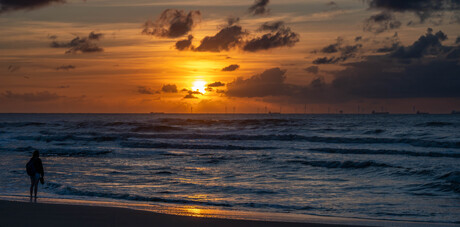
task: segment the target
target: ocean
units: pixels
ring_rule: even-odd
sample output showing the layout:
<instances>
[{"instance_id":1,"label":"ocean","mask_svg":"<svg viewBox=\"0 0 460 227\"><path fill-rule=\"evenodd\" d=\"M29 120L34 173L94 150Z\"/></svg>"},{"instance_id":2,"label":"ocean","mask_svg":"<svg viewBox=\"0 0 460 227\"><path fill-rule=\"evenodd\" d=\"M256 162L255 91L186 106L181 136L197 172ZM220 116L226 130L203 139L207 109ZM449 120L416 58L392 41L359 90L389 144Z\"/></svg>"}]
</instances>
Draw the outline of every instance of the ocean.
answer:
<instances>
[{"instance_id":1,"label":"ocean","mask_svg":"<svg viewBox=\"0 0 460 227\"><path fill-rule=\"evenodd\" d=\"M151 204L192 205L227 210L266 212L284 214L303 214L323 216L449 223L460 223L460 115L339 115L267 114L0 114L0 180L0 195L17 195L28 196L29 179L24 168L34 149L40 150L45 170L45 183L39 190L39 195L57 198L91 199L114 201L133 201Z\"/></svg>"}]
</instances>

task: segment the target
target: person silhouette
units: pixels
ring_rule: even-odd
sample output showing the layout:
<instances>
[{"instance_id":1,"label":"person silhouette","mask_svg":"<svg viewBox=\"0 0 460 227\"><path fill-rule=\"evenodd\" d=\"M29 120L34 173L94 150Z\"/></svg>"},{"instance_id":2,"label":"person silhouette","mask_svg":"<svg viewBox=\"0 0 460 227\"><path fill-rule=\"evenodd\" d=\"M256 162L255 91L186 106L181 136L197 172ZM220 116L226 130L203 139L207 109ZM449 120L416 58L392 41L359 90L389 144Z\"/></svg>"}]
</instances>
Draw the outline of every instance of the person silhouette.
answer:
<instances>
[{"instance_id":1,"label":"person silhouette","mask_svg":"<svg viewBox=\"0 0 460 227\"><path fill-rule=\"evenodd\" d=\"M38 182L40 181L44 182L43 178L44 176L44 170L41 159L39 157L39 151L35 150L33 153L32 157L27 164L26 167L27 174L30 176L31 183L30 190L30 199L32 202L32 196L34 191L35 199L35 203L37 199Z\"/></svg>"}]
</instances>

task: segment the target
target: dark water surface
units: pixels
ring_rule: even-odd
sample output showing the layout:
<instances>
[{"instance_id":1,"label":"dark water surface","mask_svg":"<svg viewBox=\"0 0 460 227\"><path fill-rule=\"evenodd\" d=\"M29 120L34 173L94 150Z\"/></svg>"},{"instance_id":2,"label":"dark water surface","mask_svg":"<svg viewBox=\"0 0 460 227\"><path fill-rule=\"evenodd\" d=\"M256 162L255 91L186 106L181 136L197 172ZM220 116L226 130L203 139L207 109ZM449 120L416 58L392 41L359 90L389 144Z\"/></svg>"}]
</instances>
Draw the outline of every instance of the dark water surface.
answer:
<instances>
[{"instance_id":1,"label":"dark water surface","mask_svg":"<svg viewBox=\"0 0 460 227\"><path fill-rule=\"evenodd\" d=\"M460 223L460 115L295 115L189 114L0 114L0 176L6 183L0 184L0 195L27 194L27 177L25 171L25 164L34 149L40 149L45 167L47 182L43 190L53 196L90 197L120 200L199 205L227 209L383 219Z\"/></svg>"}]
</instances>

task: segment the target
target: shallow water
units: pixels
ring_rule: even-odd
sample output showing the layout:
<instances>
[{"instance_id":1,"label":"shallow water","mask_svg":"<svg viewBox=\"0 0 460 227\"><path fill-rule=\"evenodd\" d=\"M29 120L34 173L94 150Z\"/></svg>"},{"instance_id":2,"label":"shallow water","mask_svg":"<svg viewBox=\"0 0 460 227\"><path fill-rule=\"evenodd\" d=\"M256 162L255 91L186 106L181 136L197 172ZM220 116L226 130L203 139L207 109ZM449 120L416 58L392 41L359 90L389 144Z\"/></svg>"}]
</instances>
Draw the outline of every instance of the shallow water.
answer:
<instances>
[{"instance_id":1,"label":"shallow water","mask_svg":"<svg viewBox=\"0 0 460 227\"><path fill-rule=\"evenodd\" d=\"M25 171L25 164L34 149L40 150L45 167L47 181L43 190L49 195L82 198L102 198L153 203L186 204L239 210L381 219L460 223L460 117L455 115L258 115L230 114L226 115L122 114L0 114L0 151L1 165L0 178L8 179L6 184L0 184L0 194L27 194L28 180Z\"/></svg>"}]
</instances>

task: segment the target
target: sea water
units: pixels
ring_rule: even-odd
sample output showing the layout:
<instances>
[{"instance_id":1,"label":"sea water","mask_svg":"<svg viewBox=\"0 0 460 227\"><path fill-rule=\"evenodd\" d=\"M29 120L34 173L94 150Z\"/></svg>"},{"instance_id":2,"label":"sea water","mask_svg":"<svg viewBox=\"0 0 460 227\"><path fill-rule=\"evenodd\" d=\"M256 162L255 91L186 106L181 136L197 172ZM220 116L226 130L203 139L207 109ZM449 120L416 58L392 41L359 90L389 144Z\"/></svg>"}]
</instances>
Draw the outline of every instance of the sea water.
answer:
<instances>
[{"instance_id":1,"label":"sea water","mask_svg":"<svg viewBox=\"0 0 460 227\"><path fill-rule=\"evenodd\" d=\"M44 164L46 184L39 191L55 197L133 201L137 202L196 205L213 208L233 210L302 214L393 220L460 223L460 115L329 115L251 114L0 114L0 185L0 195L28 195L29 180L25 171L25 165L35 149L39 150Z\"/></svg>"}]
</instances>

